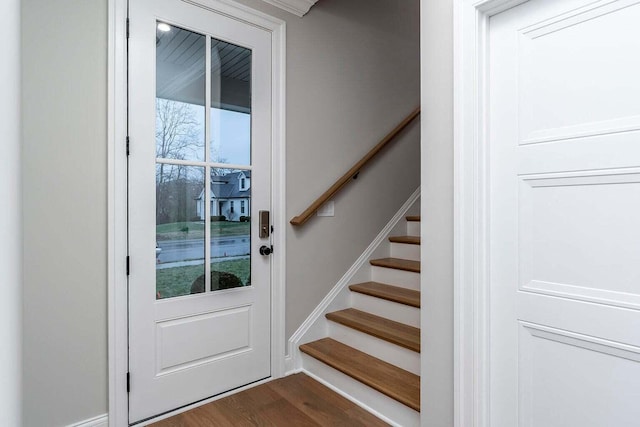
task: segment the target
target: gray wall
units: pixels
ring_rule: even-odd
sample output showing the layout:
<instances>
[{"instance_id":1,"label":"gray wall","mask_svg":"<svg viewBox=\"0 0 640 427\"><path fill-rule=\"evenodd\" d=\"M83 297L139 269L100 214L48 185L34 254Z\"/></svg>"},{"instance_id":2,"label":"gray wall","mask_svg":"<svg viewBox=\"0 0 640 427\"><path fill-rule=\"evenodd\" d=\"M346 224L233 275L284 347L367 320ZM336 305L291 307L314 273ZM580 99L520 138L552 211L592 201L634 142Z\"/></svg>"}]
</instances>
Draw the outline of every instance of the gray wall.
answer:
<instances>
[{"instance_id":1,"label":"gray wall","mask_svg":"<svg viewBox=\"0 0 640 427\"><path fill-rule=\"evenodd\" d=\"M21 132L19 108L20 102L20 2L16 0L3 0L0 4L0 16L4 17L0 30L0 40L3 40L3 60L0 66L0 132L0 199L2 203L0 210L0 286L2 293L0 300L0 426L19 426L21 422L21 377L20 373L21 355L21 311L22 306L21 249L21 215L20 166L20 136Z\"/></svg>"},{"instance_id":2,"label":"gray wall","mask_svg":"<svg viewBox=\"0 0 640 427\"><path fill-rule=\"evenodd\" d=\"M30 263L25 267L24 396L25 426L62 425L107 412L106 233L106 0L23 0L24 114L24 157L25 255ZM287 218L295 216L419 103L419 0L321 0L302 20L258 0L240 0L245 4L287 20ZM294 332L419 184L419 126L415 125L336 200L336 217L312 219L302 230L287 229L287 337Z\"/></svg>"},{"instance_id":3,"label":"gray wall","mask_svg":"<svg viewBox=\"0 0 640 427\"><path fill-rule=\"evenodd\" d=\"M106 0L22 0L23 109L24 285L24 369L24 426L60 426L105 413L107 405L106 157L106 125L107 17Z\"/></svg>"},{"instance_id":4,"label":"gray wall","mask_svg":"<svg viewBox=\"0 0 640 427\"><path fill-rule=\"evenodd\" d=\"M287 219L298 215L388 132L420 103L419 23L419 0L320 0L302 20L258 0L240 0L245 4L287 20ZM410 131L369 169L365 170L354 183L335 199L335 218L314 217L302 228L289 227L287 235L287 290L286 335L290 337L347 270L419 184L419 126L415 122Z\"/></svg>"},{"instance_id":5,"label":"gray wall","mask_svg":"<svg viewBox=\"0 0 640 427\"><path fill-rule=\"evenodd\" d=\"M421 369L422 426L447 427L453 426L453 112L453 81L452 0L422 0L421 49L422 63L422 169L421 173L422 189L421 205L422 217L422 262L426 267L421 272L422 324L421 332L423 347Z\"/></svg>"}]
</instances>

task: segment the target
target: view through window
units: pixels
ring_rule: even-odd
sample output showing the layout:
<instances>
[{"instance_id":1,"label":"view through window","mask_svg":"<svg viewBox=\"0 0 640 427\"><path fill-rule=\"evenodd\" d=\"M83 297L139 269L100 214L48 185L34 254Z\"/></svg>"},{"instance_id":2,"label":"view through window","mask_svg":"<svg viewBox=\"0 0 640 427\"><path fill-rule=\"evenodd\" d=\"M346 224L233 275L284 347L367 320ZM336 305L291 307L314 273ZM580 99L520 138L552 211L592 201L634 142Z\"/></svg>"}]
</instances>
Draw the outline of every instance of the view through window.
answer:
<instances>
[{"instance_id":1,"label":"view through window","mask_svg":"<svg viewBox=\"0 0 640 427\"><path fill-rule=\"evenodd\" d=\"M250 92L251 50L174 26L158 23L156 40L156 298L161 299L251 285L250 231L251 187L251 96ZM210 286L206 286L209 276Z\"/></svg>"}]
</instances>

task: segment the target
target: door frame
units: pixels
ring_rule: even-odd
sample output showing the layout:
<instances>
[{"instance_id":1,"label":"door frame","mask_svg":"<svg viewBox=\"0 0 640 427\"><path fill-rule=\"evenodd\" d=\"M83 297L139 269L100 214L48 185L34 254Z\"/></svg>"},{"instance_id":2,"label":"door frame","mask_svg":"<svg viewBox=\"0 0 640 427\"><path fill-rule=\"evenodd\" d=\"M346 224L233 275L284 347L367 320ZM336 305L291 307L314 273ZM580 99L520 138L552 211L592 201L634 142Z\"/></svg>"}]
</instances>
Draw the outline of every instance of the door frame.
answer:
<instances>
[{"instance_id":1,"label":"door frame","mask_svg":"<svg viewBox=\"0 0 640 427\"><path fill-rule=\"evenodd\" d=\"M128 300L126 267L127 245L127 163L126 146L127 124L127 33L128 0L108 0L108 135L107 140L108 162L108 246L107 250L108 306L108 413L109 425L113 427L128 425L128 399L127 384L128 360ZM285 374L285 341L286 239L286 142L285 138L286 122L286 22L230 0L181 0L187 3L210 10L263 29L271 33L272 45L272 150L271 154L272 170L271 174L272 190L271 199L274 251L272 255L271 286L271 378L279 378ZM216 398L212 398L193 405L198 406Z\"/></svg>"},{"instance_id":2,"label":"door frame","mask_svg":"<svg viewBox=\"0 0 640 427\"><path fill-rule=\"evenodd\" d=\"M454 234L454 426L490 427L490 361L489 346L490 342L489 265L489 213L488 102L488 87L489 21L492 16L524 3L529 0L455 0L454 5Z\"/></svg>"}]
</instances>

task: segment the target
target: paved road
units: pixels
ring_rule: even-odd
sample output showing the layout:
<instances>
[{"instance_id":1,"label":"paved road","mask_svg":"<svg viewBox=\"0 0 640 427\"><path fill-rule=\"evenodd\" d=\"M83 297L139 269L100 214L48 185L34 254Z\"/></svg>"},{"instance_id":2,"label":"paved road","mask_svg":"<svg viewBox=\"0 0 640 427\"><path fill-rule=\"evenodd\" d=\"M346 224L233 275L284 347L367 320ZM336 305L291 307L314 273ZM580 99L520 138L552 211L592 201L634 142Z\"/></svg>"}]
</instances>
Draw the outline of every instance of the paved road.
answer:
<instances>
[{"instance_id":1,"label":"paved road","mask_svg":"<svg viewBox=\"0 0 640 427\"><path fill-rule=\"evenodd\" d=\"M190 239L188 240L180 240L158 241L158 245L162 250L157 258L160 263L178 262L188 260L204 259L204 239ZM241 236L233 236L212 238L211 243L211 257L213 258L245 255L250 252L250 235L243 235Z\"/></svg>"},{"instance_id":2,"label":"paved road","mask_svg":"<svg viewBox=\"0 0 640 427\"><path fill-rule=\"evenodd\" d=\"M156 265L156 269L159 270L178 267L198 265L200 266L204 265L204 260L200 259L200 260L183 261L173 262L169 262L158 264ZM249 255L244 255L240 256L232 256L224 258L218 258L213 260L214 262L219 261L247 260L251 259Z\"/></svg>"}]
</instances>

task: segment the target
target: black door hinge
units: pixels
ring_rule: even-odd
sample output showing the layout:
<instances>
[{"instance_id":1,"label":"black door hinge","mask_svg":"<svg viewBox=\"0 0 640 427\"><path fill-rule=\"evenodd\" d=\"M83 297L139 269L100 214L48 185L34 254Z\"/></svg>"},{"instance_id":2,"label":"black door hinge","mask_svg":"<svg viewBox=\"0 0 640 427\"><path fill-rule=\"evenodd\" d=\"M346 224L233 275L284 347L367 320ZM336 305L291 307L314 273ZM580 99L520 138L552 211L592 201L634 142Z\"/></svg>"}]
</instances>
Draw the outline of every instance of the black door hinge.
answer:
<instances>
[{"instance_id":1,"label":"black door hinge","mask_svg":"<svg viewBox=\"0 0 640 427\"><path fill-rule=\"evenodd\" d=\"M130 391L130 374L131 373L127 372L126 377L126 387L128 394Z\"/></svg>"},{"instance_id":2,"label":"black door hinge","mask_svg":"<svg viewBox=\"0 0 640 427\"><path fill-rule=\"evenodd\" d=\"M130 274L130 256L127 256L126 259L126 275L129 276Z\"/></svg>"},{"instance_id":3,"label":"black door hinge","mask_svg":"<svg viewBox=\"0 0 640 427\"><path fill-rule=\"evenodd\" d=\"M130 138L128 135L126 138L126 155L129 156L130 154Z\"/></svg>"},{"instance_id":4,"label":"black door hinge","mask_svg":"<svg viewBox=\"0 0 640 427\"><path fill-rule=\"evenodd\" d=\"M126 38L129 39L130 35L130 21L128 17L126 20Z\"/></svg>"}]
</instances>

